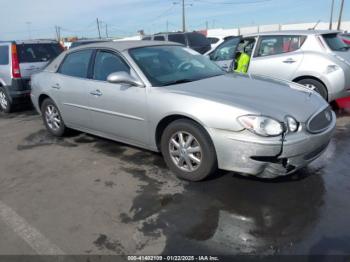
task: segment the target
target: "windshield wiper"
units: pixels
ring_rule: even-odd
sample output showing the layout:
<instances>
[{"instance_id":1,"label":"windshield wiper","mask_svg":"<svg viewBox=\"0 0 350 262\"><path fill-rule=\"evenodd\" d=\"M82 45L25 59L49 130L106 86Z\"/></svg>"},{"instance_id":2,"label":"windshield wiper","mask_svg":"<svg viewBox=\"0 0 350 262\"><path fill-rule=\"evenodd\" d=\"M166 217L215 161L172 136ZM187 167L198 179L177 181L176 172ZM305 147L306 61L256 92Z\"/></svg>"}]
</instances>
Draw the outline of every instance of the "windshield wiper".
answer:
<instances>
[{"instance_id":1,"label":"windshield wiper","mask_svg":"<svg viewBox=\"0 0 350 262\"><path fill-rule=\"evenodd\" d=\"M165 86L166 86L185 83L191 82L196 80L192 79L179 79L179 80L168 82L162 85Z\"/></svg>"}]
</instances>

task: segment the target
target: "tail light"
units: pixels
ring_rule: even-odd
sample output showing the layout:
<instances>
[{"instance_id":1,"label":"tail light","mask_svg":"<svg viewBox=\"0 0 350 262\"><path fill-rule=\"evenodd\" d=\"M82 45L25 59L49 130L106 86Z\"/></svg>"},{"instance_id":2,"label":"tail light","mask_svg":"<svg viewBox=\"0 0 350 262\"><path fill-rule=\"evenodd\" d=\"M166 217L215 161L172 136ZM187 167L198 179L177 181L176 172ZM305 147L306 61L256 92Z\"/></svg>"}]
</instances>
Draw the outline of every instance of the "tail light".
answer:
<instances>
[{"instance_id":1,"label":"tail light","mask_svg":"<svg viewBox=\"0 0 350 262\"><path fill-rule=\"evenodd\" d=\"M19 62L17 51L17 48L16 44L12 44L11 50L12 58L12 74L13 78L21 78L21 76Z\"/></svg>"}]
</instances>

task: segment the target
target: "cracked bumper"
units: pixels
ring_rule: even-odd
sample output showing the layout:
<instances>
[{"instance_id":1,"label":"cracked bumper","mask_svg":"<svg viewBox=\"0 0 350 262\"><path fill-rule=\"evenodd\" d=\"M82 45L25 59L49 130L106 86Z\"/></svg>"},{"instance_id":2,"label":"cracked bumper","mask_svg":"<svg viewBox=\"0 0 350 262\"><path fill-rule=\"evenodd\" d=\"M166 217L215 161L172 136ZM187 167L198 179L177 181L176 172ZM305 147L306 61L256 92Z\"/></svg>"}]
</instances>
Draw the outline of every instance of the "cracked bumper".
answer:
<instances>
[{"instance_id":1,"label":"cracked bumper","mask_svg":"<svg viewBox=\"0 0 350 262\"><path fill-rule=\"evenodd\" d=\"M208 130L211 136L216 150L219 168L225 170L267 178L271 178L290 174L304 167L317 158L325 151L330 141L336 125L336 118L334 114L333 120L328 129L321 133L317 134L311 134L306 131L304 127L296 133L292 134L288 134L282 143L282 137L265 138L257 136L246 130L240 132L236 132L214 129Z\"/></svg>"}]
</instances>

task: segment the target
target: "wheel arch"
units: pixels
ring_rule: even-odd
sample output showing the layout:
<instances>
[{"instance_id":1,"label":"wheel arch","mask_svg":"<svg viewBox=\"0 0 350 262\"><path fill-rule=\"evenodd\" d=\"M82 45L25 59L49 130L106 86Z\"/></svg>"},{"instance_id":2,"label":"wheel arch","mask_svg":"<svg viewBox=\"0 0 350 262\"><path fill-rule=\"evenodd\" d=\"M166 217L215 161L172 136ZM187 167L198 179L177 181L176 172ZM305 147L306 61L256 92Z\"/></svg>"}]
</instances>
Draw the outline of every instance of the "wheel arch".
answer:
<instances>
[{"instance_id":1,"label":"wheel arch","mask_svg":"<svg viewBox=\"0 0 350 262\"><path fill-rule=\"evenodd\" d=\"M172 115L168 115L162 118L158 123L155 130L155 138L156 148L157 148L159 152L161 147L160 145L161 143L161 138L164 131L167 126L173 122L180 119L186 119L192 121L200 126L208 133L209 137L211 136L203 124L198 120L190 116L188 116L184 114L170 114Z\"/></svg>"},{"instance_id":2,"label":"wheel arch","mask_svg":"<svg viewBox=\"0 0 350 262\"><path fill-rule=\"evenodd\" d=\"M296 82L296 83L302 80L307 79L311 79L319 82L325 87L327 94L327 100L329 97L329 91L327 86L326 83L319 78L311 75L303 75L305 76L301 76L294 78L296 79L292 80L292 82Z\"/></svg>"},{"instance_id":3,"label":"wheel arch","mask_svg":"<svg viewBox=\"0 0 350 262\"><path fill-rule=\"evenodd\" d=\"M45 99L50 98L48 99L52 99L50 96L44 93L40 95L38 99L38 106L39 110L41 110L42 104L43 103Z\"/></svg>"}]
</instances>

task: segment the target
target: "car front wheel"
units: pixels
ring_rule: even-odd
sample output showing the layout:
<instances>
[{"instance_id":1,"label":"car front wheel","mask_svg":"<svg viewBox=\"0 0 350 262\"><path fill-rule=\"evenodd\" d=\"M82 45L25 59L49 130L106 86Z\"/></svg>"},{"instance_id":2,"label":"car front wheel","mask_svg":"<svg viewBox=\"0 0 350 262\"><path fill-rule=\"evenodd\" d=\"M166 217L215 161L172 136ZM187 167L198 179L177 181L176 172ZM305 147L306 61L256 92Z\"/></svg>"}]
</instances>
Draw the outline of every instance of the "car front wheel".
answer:
<instances>
[{"instance_id":1,"label":"car front wheel","mask_svg":"<svg viewBox=\"0 0 350 262\"><path fill-rule=\"evenodd\" d=\"M43 120L46 127L49 132L54 135L59 137L64 136L65 132L66 133L67 129L64 123L58 108L54 102L50 99L48 98L46 99L45 99L41 107L41 111Z\"/></svg>"},{"instance_id":2,"label":"car front wheel","mask_svg":"<svg viewBox=\"0 0 350 262\"><path fill-rule=\"evenodd\" d=\"M202 181L217 170L217 159L215 149L208 133L198 124L192 121L185 119L181 119L173 122L167 126L163 133L161 140L161 150L164 158L169 168L179 177L186 180L195 181Z\"/></svg>"}]
</instances>

